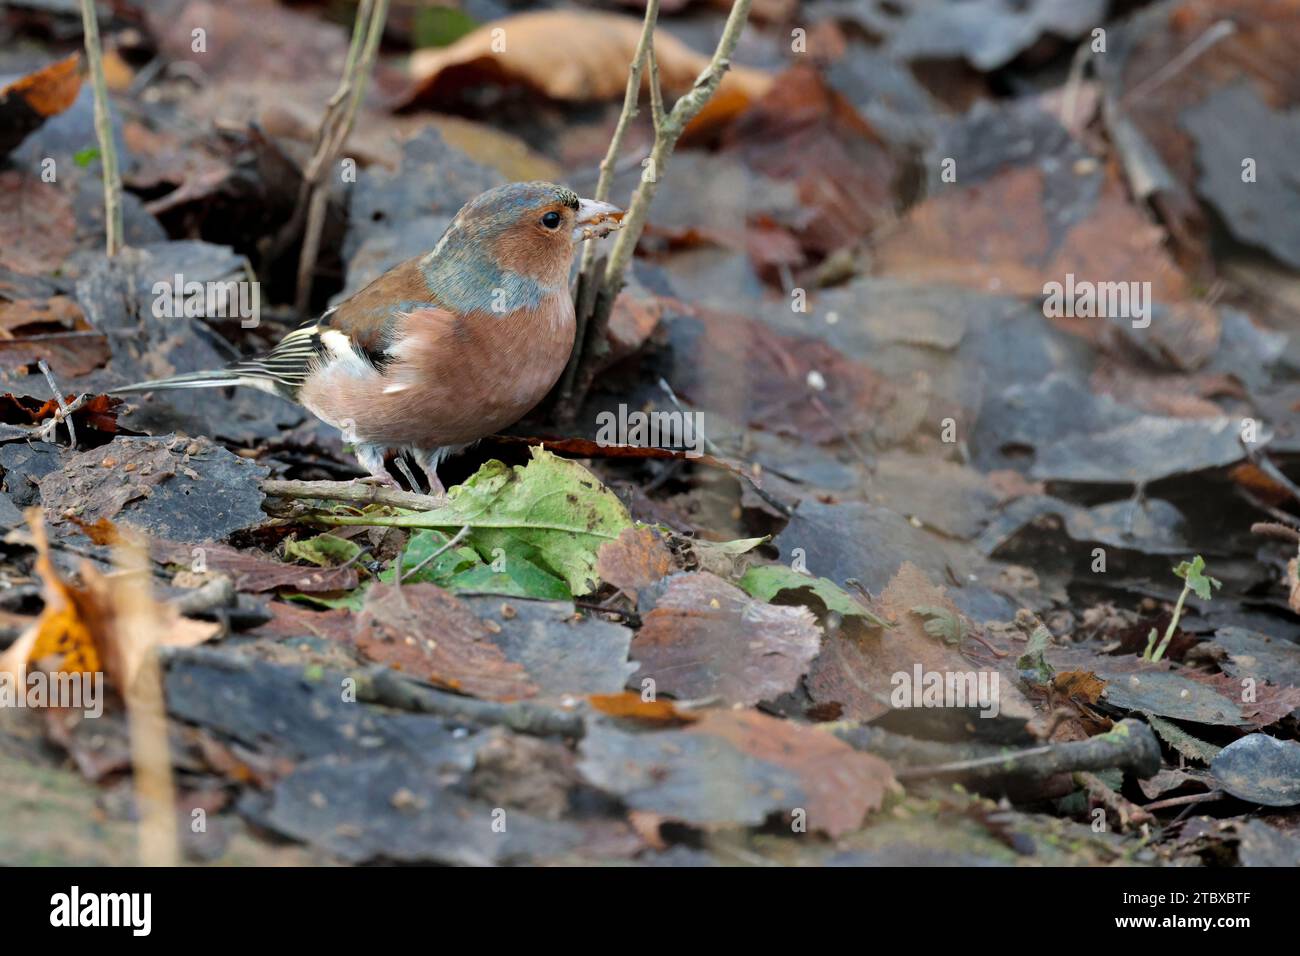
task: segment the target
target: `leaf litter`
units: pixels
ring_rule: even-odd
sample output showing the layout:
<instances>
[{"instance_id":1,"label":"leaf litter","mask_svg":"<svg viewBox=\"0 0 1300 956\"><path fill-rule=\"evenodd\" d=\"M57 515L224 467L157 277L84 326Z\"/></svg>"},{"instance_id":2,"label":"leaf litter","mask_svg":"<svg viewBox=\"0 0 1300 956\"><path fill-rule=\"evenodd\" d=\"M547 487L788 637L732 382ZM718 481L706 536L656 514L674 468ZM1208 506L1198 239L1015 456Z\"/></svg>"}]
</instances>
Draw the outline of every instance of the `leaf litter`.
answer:
<instances>
[{"instance_id":1,"label":"leaf litter","mask_svg":"<svg viewBox=\"0 0 1300 956\"><path fill-rule=\"evenodd\" d=\"M102 190L90 100L56 31L40 32L0 99L8 124L0 261L0 524L7 530L0 590L0 649L6 672L120 672L112 623L130 583L113 569L124 540L142 536L160 614L167 753L186 783L230 796L211 815L236 838L185 843L192 859L372 862L929 863L1189 863L1209 853L1250 866L1294 861L1297 676L1295 440L1295 184L1282 175L1300 101L1287 82L1295 26L1266 4L1174 0L1130 13L1044 0L1026 4L777 4L756 15L722 91L674 156L609 332L609 360L570 426L541 409L514 431L451 459L452 493L437 507L288 499L263 492L265 479L342 480L356 473L339 438L296 407L250 389L110 400L115 385L225 364L295 326L296 236L283 243L319 115L347 47L347 31L308 4L258 9L277 56L239 41L247 3L234 3L209 26L216 59L193 51L181 3L121 6L140 16L104 25L148 55L110 57L129 249L102 255ZM565 176L589 195L624 90L636 19L575 9L518 12L409 49L419 31L393 23L372 90L359 111L355 178L331 195L312 313L428 246L464 202L501 181ZM77 831L115 778L134 777L123 701L109 697L103 722L3 710L0 761L50 795L27 833L0 832L18 860L48 846L62 860L124 861L130 808L105 821L75 854L48 833ZM963 770L1009 748L1031 764L1075 759L1075 744L1120 754L1096 773L1111 794L1139 805L1216 791L1213 826L1156 805L1144 836L1113 815L1102 835L1087 826L1097 791ZM595 415L618 407L701 416L708 450L601 448ZM160 313L155 285L178 277L203 282L259 280L260 318ZM708 57L676 5L666 4L655 51L670 96L690 87ZM1051 283L1136 283L1124 315L1073 314L1052 308ZM818 65L758 50L802 15L817 29ZM1080 82L1055 71L1100 22L1113 47ZM538 68L559 37L589 51L569 72ZM620 202L644 170L618 167L613 198ZM628 157L649 143L644 115L629 129ZM981 716L980 681L997 688L996 715ZM1177 66L1183 50L1210 31L1194 67ZM68 427L59 403L87 394ZM1256 180L1242 177L1241 146L1256 159ZM58 179L39 178L41 158L55 158ZM78 769L52 772L51 751Z\"/></svg>"}]
</instances>

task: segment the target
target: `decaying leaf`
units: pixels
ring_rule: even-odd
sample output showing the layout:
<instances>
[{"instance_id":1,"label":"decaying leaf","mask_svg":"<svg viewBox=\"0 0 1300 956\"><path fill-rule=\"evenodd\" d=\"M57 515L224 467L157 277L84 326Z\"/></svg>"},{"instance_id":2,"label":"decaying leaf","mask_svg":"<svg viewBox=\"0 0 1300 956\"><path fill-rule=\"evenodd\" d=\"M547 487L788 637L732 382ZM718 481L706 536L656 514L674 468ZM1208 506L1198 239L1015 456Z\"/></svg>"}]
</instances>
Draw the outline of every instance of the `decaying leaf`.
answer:
<instances>
[{"instance_id":1,"label":"decaying leaf","mask_svg":"<svg viewBox=\"0 0 1300 956\"><path fill-rule=\"evenodd\" d=\"M490 629L457 598L429 583L398 586L379 584L368 590L364 607L356 620L354 642L368 658L403 671L409 675L449 689L489 699L513 699L533 696L537 689L521 666L512 662L492 643Z\"/></svg>"},{"instance_id":2,"label":"decaying leaf","mask_svg":"<svg viewBox=\"0 0 1300 956\"><path fill-rule=\"evenodd\" d=\"M1195 737L1171 721L1165 720L1147 712L1145 716L1152 729L1167 743L1182 755L1209 765L1222 748Z\"/></svg>"},{"instance_id":3,"label":"decaying leaf","mask_svg":"<svg viewBox=\"0 0 1300 956\"><path fill-rule=\"evenodd\" d=\"M122 622L130 617L123 609L129 596L125 571L103 575L88 561L81 566L79 587L64 580L51 561L43 517L39 508L30 508L26 514L37 555L35 570L41 581L45 607L31 626L0 658L0 670L22 678L30 665L60 673L104 673L120 691L132 670L130 657L134 637L122 633ZM165 646L182 647L196 646L221 632L220 623L192 620L181 616L170 604L157 606L159 643Z\"/></svg>"},{"instance_id":4,"label":"decaying leaf","mask_svg":"<svg viewBox=\"0 0 1300 956\"><path fill-rule=\"evenodd\" d=\"M648 527L625 529L615 541L603 544L598 552L596 570L602 580L634 596L638 590L659 580L673 571L676 565L672 554L656 532Z\"/></svg>"},{"instance_id":5,"label":"decaying leaf","mask_svg":"<svg viewBox=\"0 0 1300 956\"><path fill-rule=\"evenodd\" d=\"M0 91L0 156L4 156L47 119L68 109L76 99L81 87L80 54L75 53L10 83Z\"/></svg>"},{"instance_id":6,"label":"decaying leaf","mask_svg":"<svg viewBox=\"0 0 1300 956\"><path fill-rule=\"evenodd\" d=\"M705 571L673 576L632 642L631 656L642 665L633 680L653 679L657 694L668 694L683 700L717 696L729 703L749 705L792 691L821 646L821 630L811 612L802 607L779 607L755 601L738 588Z\"/></svg>"},{"instance_id":7,"label":"decaying leaf","mask_svg":"<svg viewBox=\"0 0 1300 956\"><path fill-rule=\"evenodd\" d=\"M640 19L588 11L554 10L520 14L485 24L446 48L417 51L410 60L412 86L402 98L406 105L420 99L440 100L486 80L501 85L518 84L536 89L552 99L576 102L607 100L623 96L627 81L627 71L642 28ZM715 122L735 115L770 88L773 77L761 71L733 65L725 76L712 104L695 122ZM665 95L679 95L689 89L709 61L660 29L655 36L655 51ZM560 59L553 54L561 49L569 52Z\"/></svg>"},{"instance_id":8,"label":"decaying leaf","mask_svg":"<svg viewBox=\"0 0 1300 956\"><path fill-rule=\"evenodd\" d=\"M1099 678L1089 671L1073 670L1058 672L1052 676L1051 681L1054 690L1068 697L1076 697L1090 704L1095 704L1100 697L1106 685L1106 681Z\"/></svg>"},{"instance_id":9,"label":"decaying leaf","mask_svg":"<svg viewBox=\"0 0 1300 956\"><path fill-rule=\"evenodd\" d=\"M1282 740L1255 732L1223 748L1211 761L1211 771L1222 788L1243 800L1268 806L1291 806L1300 804L1300 744L1292 740Z\"/></svg>"},{"instance_id":10,"label":"decaying leaf","mask_svg":"<svg viewBox=\"0 0 1300 956\"><path fill-rule=\"evenodd\" d=\"M629 690L615 694L601 694L588 696L588 701L597 711L614 717L629 718L653 724L682 724L697 721L702 717L699 713L677 709L670 700L644 700L640 695Z\"/></svg>"}]
</instances>

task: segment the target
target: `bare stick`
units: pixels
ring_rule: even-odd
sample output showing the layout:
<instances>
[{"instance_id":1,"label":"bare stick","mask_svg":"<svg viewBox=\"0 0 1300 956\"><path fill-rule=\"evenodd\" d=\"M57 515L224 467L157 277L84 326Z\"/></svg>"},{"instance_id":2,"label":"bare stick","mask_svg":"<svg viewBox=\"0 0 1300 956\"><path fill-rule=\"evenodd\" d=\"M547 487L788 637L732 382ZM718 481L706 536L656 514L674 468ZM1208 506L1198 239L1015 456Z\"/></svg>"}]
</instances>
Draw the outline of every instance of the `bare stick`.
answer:
<instances>
[{"instance_id":1,"label":"bare stick","mask_svg":"<svg viewBox=\"0 0 1300 956\"><path fill-rule=\"evenodd\" d=\"M44 375L52 391L62 417L68 429L71 448L76 449L77 439L71 412L45 359L38 360L38 366Z\"/></svg>"},{"instance_id":2,"label":"bare stick","mask_svg":"<svg viewBox=\"0 0 1300 956\"><path fill-rule=\"evenodd\" d=\"M360 0L340 86L328 103L317 137L314 154L305 171L298 203L291 221L294 225L306 219L297 277L296 305L300 314L305 314L309 304L312 281L328 204L328 192L324 186L325 171L333 164L351 132L383 32L389 0Z\"/></svg>"},{"instance_id":3,"label":"bare stick","mask_svg":"<svg viewBox=\"0 0 1300 956\"><path fill-rule=\"evenodd\" d=\"M1200 803L1217 801L1225 797L1225 792L1217 790L1212 790L1207 792L1163 799L1143 805L1142 809L1146 811L1152 811L1180 806L1188 806Z\"/></svg>"},{"instance_id":4,"label":"bare stick","mask_svg":"<svg viewBox=\"0 0 1300 956\"><path fill-rule=\"evenodd\" d=\"M484 725L501 725L522 734L541 736L557 735L578 738L584 736L585 724L581 713L527 701L499 702L477 700L430 687L385 667L375 667L358 684L358 698L364 701L408 711L434 714L453 720L466 721Z\"/></svg>"},{"instance_id":5,"label":"bare stick","mask_svg":"<svg viewBox=\"0 0 1300 956\"><path fill-rule=\"evenodd\" d=\"M175 866L179 860L175 793L168 739L168 728L158 651L162 635L162 614L150 591L147 551L138 540L129 540L115 548L115 563L123 573L116 584L115 638L123 663L122 691L128 714L135 794L139 821L140 862L147 866Z\"/></svg>"},{"instance_id":6,"label":"bare stick","mask_svg":"<svg viewBox=\"0 0 1300 956\"><path fill-rule=\"evenodd\" d=\"M751 8L751 0L735 0L712 58L691 89L677 100L670 112L665 113L657 66L650 37L658 14L658 2L647 2L646 20L630 72L628 92L615 134L621 147L622 135L635 112L642 68L648 64L651 105L655 123L655 136L646 170L633 195L617 239L601 273L585 250L579 285L577 331L574 353L562 379L560 398L561 415L572 415L577 400L589 385L608 347L604 341L615 299L623 286L625 273L646 224L649 209L678 140L690 122L696 118L720 85ZM614 160L609 153L601 165L602 180L609 169L611 179Z\"/></svg>"},{"instance_id":7,"label":"bare stick","mask_svg":"<svg viewBox=\"0 0 1300 956\"><path fill-rule=\"evenodd\" d=\"M1074 782L1083 788L1093 797L1118 817L1122 828L1127 829L1130 824L1150 823L1155 819L1150 813L1134 804L1112 789L1092 772L1080 771L1073 774Z\"/></svg>"},{"instance_id":8,"label":"bare stick","mask_svg":"<svg viewBox=\"0 0 1300 956\"><path fill-rule=\"evenodd\" d=\"M119 252L123 244L123 217L121 201L122 186L112 132L112 126L94 0L81 0L84 42L92 85L94 105L94 125L100 152L103 180L105 211L106 253L110 258Z\"/></svg>"},{"instance_id":9,"label":"bare stick","mask_svg":"<svg viewBox=\"0 0 1300 956\"><path fill-rule=\"evenodd\" d=\"M343 501L364 504L377 504L413 510L432 510L445 504L444 499L407 491L359 482L267 480L262 482L262 489L266 494L284 498Z\"/></svg>"},{"instance_id":10,"label":"bare stick","mask_svg":"<svg viewBox=\"0 0 1300 956\"><path fill-rule=\"evenodd\" d=\"M1085 740L1046 744L1021 750L1011 750L983 745L956 745L914 740L864 725L845 723L828 725L834 734L857 749L868 751L904 765L895 772L900 780L924 778L958 776L971 783L1015 778L1044 779L1057 773L1101 770L1116 767L1144 778L1153 776L1160 768L1160 749L1150 728L1140 721L1127 719L1116 724L1111 731Z\"/></svg>"},{"instance_id":11,"label":"bare stick","mask_svg":"<svg viewBox=\"0 0 1300 956\"><path fill-rule=\"evenodd\" d=\"M593 200L608 201L617 167L618 156L632 121L638 114L638 103L644 67L648 59L653 59L653 36L659 9L659 0L647 0L643 27L631 62L623 106L605 156L600 163L598 180ZM575 296L576 314L575 348L563 375L560 394L562 409L569 405L581 358L584 353L588 325L595 309L597 293L601 283L595 243L587 242L583 248Z\"/></svg>"}]
</instances>

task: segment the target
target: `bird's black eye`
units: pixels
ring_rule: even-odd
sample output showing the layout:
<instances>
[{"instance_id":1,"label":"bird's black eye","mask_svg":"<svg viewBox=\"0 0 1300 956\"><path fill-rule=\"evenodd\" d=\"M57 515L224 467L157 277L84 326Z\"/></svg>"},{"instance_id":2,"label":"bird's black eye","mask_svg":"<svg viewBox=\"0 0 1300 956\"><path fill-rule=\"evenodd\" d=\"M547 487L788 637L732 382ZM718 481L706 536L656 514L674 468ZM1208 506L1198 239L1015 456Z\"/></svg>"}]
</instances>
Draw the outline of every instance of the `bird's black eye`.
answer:
<instances>
[{"instance_id":1,"label":"bird's black eye","mask_svg":"<svg viewBox=\"0 0 1300 956\"><path fill-rule=\"evenodd\" d=\"M541 223L547 228L552 230L558 228L561 222L561 217L559 213L554 211L549 211L541 219Z\"/></svg>"}]
</instances>

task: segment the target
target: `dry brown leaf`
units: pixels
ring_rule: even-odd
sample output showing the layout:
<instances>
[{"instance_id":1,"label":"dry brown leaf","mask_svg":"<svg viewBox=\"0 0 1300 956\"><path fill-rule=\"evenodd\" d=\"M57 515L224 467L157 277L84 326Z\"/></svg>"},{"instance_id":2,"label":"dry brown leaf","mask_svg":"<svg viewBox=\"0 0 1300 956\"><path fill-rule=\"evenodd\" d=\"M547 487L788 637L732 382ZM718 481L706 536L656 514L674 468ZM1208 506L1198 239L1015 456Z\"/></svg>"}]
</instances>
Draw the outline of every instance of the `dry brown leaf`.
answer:
<instances>
[{"instance_id":1,"label":"dry brown leaf","mask_svg":"<svg viewBox=\"0 0 1300 956\"><path fill-rule=\"evenodd\" d=\"M700 715L694 712L679 710L668 700L644 701L639 694L629 691L616 694L590 695L588 699L592 707L602 713L621 718L630 718L656 724L673 724L699 721Z\"/></svg>"},{"instance_id":2,"label":"dry brown leaf","mask_svg":"<svg viewBox=\"0 0 1300 956\"><path fill-rule=\"evenodd\" d=\"M1125 195L1116 175L1110 171L1091 213L1057 240L1046 208L1043 173L1035 167L1015 167L972 186L939 193L910 209L898 226L877 246L877 274L926 282L948 282L1008 295L1041 296L1046 283L1073 273L1078 281L1107 281L1119 276L1140 276L1151 283L1151 301L1176 302L1188 296L1187 282L1164 247L1164 230L1148 221ZM1076 319L1057 320L1070 330L1102 323Z\"/></svg>"},{"instance_id":3,"label":"dry brown leaf","mask_svg":"<svg viewBox=\"0 0 1300 956\"><path fill-rule=\"evenodd\" d=\"M596 570L601 579L635 598L638 590L659 580L675 570L673 555L655 532L649 527L624 529L616 540L603 544L598 551Z\"/></svg>"},{"instance_id":4,"label":"dry brown leaf","mask_svg":"<svg viewBox=\"0 0 1300 956\"><path fill-rule=\"evenodd\" d=\"M898 788L889 763L876 756L857 751L827 731L768 716L757 711L714 711L685 731L720 737L745 754L791 770L797 775L802 786L808 827L835 836L858 829L867 813L880 808L887 792Z\"/></svg>"},{"instance_id":5,"label":"dry brown leaf","mask_svg":"<svg viewBox=\"0 0 1300 956\"><path fill-rule=\"evenodd\" d=\"M11 83L0 92L0 100L8 101L11 97L21 97L32 110L43 117L49 117L67 110L76 99L81 87L81 75L79 69L80 53L73 53L67 57Z\"/></svg>"},{"instance_id":6,"label":"dry brown leaf","mask_svg":"<svg viewBox=\"0 0 1300 956\"><path fill-rule=\"evenodd\" d=\"M115 687L122 688L128 662L123 654L133 638L120 627L124 603L138 587L127 581L128 571L104 575L86 561L79 572L83 583L76 587L63 580L51 560L41 509L31 507L26 514L37 555L35 570L42 583L45 606L33 626L0 659L0 670L22 677L28 664L37 664L56 673L93 673L103 671ZM193 620L183 617L171 605L157 605L160 645L178 647L196 646L216 636L222 628L219 623Z\"/></svg>"},{"instance_id":7,"label":"dry brown leaf","mask_svg":"<svg viewBox=\"0 0 1300 956\"><path fill-rule=\"evenodd\" d=\"M76 53L14 81L0 91L0 155L5 155L48 118L67 110L76 99L81 86L80 55Z\"/></svg>"},{"instance_id":8,"label":"dry brown leaf","mask_svg":"<svg viewBox=\"0 0 1300 956\"><path fill-rule=\"evenodd\" d=\"M1061 671L1054 675L1052 682L1053 689L1069 697L1077 697L1090 704L1096 704L1108 682L1088 671L1082 670Z\"/></svg>"},{"instance_id":9,"label":"dry brown leaf","mask_svg":"<svg viewBox=\"0 0 1300 956\"><path fill-rule=\"evenodd\" d=\"M800 248L820 258L854 245L895 216L892 185L898 174L898 165L883 139L846 99L833 89L816 69L802 65L782 73L770 90L725 133L724 150L742 156L747 166L773 179L796 184L807 223L796 231ZM759 247L755 265L767 258L778 262L789 257L789 249ZM753 245L759 238L751 234L747 239Z\"/></svg>"},{"instance_id":10,"label":"dry brown leaf","mask_svg":"<svg viewBox=\"0 0 1300 956\"><path fill-rule=\"evenodd\" d=\"M483 84L524 85L553 99L575 103L619 99L626 89L628 71L642 27L641 19L591 11L552 10L515 15L485 24L446 48L419 50L412 55L410 64L411 88L401 97L401 106L420 100L453 96L468 86ZM724 76L716 95L692 126L721 123L739 113L771 87L773 78L763 71L733 66ZM655 53L665 94L672 97L688 91L709 60L661 30L655 35Z\"/></svg>"},{"instance_id":11,"label":"dry brown leaf","mask_svg":"<svg viewBox=\"0 0 1300 956\"><path fill-rule=\"evenodd\" d=\"M792 691L821 647L821 629L811 611L802 607L779 607L754 600L742 590L710 573L698 572L674 576L632 642L630 656L641 664L633 680L654 679L657 691L683 700L716 696L729 703L749 705Z\"/></svg>"},{"instance_id":12,"label":"dry brown leaf","mask_svg":"<svg viewBox=\"0 0 1300 956\"><path fill-rule=\"evenodd\" d=\"M367 592L365 604L356 621L354 642L369 659L396 668L413 677L460 692L487 699L506 700L535 696L537 689L522 666L507 659L502 651L491 641L489 627L456 597L432 584L422 583L399 586L376 584Z\"/></svg>"},{"instance_id":13,"label":"dry brown leaf","mask_svg":"<svg viewBox=\"0 0 1300 956\"><path fill-rule=\"evenodd\" d=\"M76 224L72 198L68 191L59 188L21 170L0 170L0 228L6 239L0 245L0 265L26 275L42 275L56 272L76 247Z\"/></svg>"}]
</instances>

